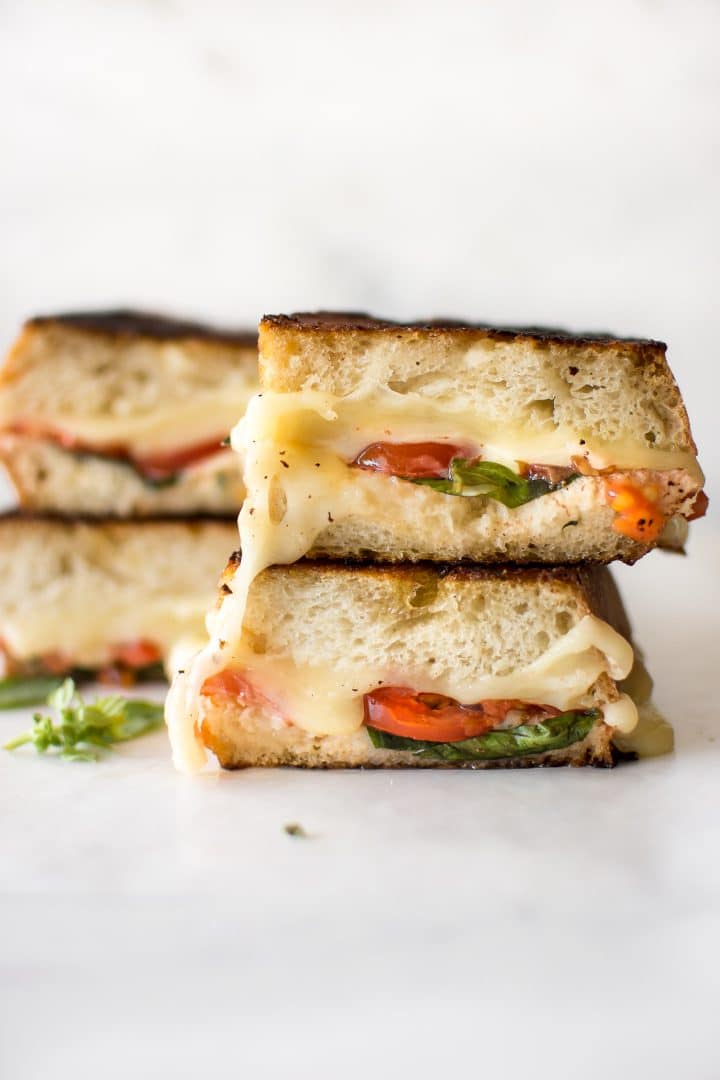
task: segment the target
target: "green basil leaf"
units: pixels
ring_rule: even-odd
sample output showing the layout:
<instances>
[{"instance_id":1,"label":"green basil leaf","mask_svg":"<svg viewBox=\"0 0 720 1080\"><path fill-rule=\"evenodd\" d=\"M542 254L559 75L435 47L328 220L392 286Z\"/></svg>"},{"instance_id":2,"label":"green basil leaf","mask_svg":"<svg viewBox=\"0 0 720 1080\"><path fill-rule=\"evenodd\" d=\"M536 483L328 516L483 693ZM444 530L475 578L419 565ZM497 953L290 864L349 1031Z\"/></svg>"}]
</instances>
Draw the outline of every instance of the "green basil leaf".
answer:
<instances>
[{"instance_id":1,"label":"green basil leaf","mask_svg":"<svg viewBox=\"0 0 720 1080\"><path fill-rule=\"evenodd\" d=\"M437 743L400 737L367 726L367 730L374 747L409 752L419 757L452 763L470 762L480 760L491 760L542 753L552 750L564 748L584 739L600 716L598 709L566 712L537 724L525 724L512 728L493 731L484 735L451 743Z\"/></svg>"},{"instance_id":2,"label":"green basil leaf","mask_svg":"<svg viewBox=\"0 0 720 1080\"><path fill-rule=\"evenodd\" d=\"M0 709L10 709L31 706L45 703L49 694L58 689L62 684L62 678L41 676L34 677L10 676L0 680Z\"/></svg>"},{"instance_id":3,"label":"green basil leaf","mask_svg":"<svg viewBox=\"0 0 720 1080\"><path fill-rule=\"evenodd\" d=\"M61 711L69 708L75 696L75 684L73 678L65 678L60 685L47 696L47 704L51 707Z\"/></svg>"},{"instance_id":4,"label":"green basil leaf","mask_svg":"<svg viewBox=\"0 0 720 1080\"><path fill-rule=\"evenodd\" d=\"M111 727L112 741L117 742L126 741L161 727L164 722L164 705L149 702L129 700L125 702L125 707L121 716L113 722Z\"/></svg>"},{"instance_id":5,"label":"green basil leaf","mask_svg":"<svg viewBox=\"0 0 720 1080\"><path fill-rule=\"evenodd\" d=\"M569 483L575 475L556 485L541 479L525 479L505 466L493 462L483 461L472 462L462 458L456 458L451 462L448 479L428 478L413 478L414 483L422 484L443 493L468 497L481 495L499 501L509 508L515 508Z\"/></svg>"},{"instance_id":6,"label":"green basil leaf","mask_svg":"<svg viewBox=\"0 0 720 1080\"><path fill-rule=\"evenodd\" d=\"M179 482L181 475L180 471L173 472L162 477L150 477L143 473L137 469L133 469L147 487L155 490L159 490L174 486ZM134 468L131 462L129 467Z\"/></svg>"}]
</instances>

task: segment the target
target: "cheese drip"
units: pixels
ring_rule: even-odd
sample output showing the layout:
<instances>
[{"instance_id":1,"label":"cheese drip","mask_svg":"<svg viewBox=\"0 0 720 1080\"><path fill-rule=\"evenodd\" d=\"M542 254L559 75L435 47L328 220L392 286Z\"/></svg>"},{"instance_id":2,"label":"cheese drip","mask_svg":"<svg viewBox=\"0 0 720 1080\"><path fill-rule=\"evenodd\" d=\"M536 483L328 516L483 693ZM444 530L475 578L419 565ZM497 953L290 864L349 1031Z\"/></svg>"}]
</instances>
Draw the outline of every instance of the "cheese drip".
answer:
<instances>
[{"instance_id":1,"label":"cheese drip","mask_svg":"<svg viewBox=\"0 0 720 1080\"><path fill-rule=\"evenodd\" d=\"M244 480L247 496L238 520L243 557L231 584L232 591L206 620L211 641L173 682L165 710L176 766L182 771L197 771L207 758L199 736L202 685L208 677L229 666L232 649L241 641L248 592L254 578L270 565L292 563L304 556L327 524L349 514L371 516L376 495L367 486L348 483L348 464L362 449L376 441L413 442L430 440L470 442L482 448L483 458L515 468L518 460L566 466L573 455L585 455L594 468L657 469L683 468L701 483L702 474L694 456L688 452L662 451L632 441L604 444L552 424L535 430L487 424L476 411L452 414L432 400L417 394L399 394L384 388L340 398L314 390L289 393L262 392L251 399L246 414L232 432L232 446L244 459ZM629 731L638 718L630 699L623 698L607 712L609 725ZM604 653L610 639L603 633L585 647ZM543 689L537 670L535 683L527 688L529 696L537 700ZM500 696L524 696L504 689ZM566 661L576 664L578 653Z\"/></svg>"}]
</instances>

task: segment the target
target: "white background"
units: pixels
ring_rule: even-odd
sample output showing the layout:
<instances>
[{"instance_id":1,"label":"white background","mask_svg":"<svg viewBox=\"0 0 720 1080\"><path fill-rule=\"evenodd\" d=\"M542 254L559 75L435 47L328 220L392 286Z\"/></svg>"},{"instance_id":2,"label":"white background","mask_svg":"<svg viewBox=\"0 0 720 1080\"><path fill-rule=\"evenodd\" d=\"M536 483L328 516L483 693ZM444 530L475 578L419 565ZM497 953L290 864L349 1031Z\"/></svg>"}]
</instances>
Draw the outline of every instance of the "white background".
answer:
<instances>
[{"instance_id":1,"label":"white background","mask_svg":"<svg viewBox=\"0 0 720 1080\"><path fill-rule=\"evenodd\" d=\"M712 520L697 525L688 561L653 556L620 576L658 681L658 697L678 726L680 751L672 758L610 773L409 776L253 774L192 785L171 773L161 735L103 766L67 766L19 755L1 760L0 1062L4 1079L226 1075L249 1077L457 1076L714 1080L720 1074L717 1023L720 894L715 679L719 638L718 551ZM398 317L444 314L501 322L547 323L663 338L689 407L712 497L720 471L717 437L720 232L720 3L617 2L357 3L0 0L0 340L8 345L23 318L36 312L126 303L249 325L263 312L342 306ZM282 823L300 819L315 834L307 843L286 838ZM15 731L17 720L4 716L1 735Z\"/></svg>"}]
</instances>

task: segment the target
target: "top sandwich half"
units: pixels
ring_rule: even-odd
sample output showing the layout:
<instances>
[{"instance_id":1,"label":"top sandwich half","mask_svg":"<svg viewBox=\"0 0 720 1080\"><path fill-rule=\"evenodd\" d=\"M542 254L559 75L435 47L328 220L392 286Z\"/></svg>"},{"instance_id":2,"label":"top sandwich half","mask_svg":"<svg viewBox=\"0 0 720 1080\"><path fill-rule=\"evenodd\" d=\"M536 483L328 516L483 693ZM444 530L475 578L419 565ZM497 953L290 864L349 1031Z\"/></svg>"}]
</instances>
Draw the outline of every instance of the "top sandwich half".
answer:
<instances>
[{"instance_id":1,"label":"top sandwich half","mask_svg":"<svg viewBox=\"0 0 720 1080\"><path fill-rule=\"evenodd\" d=\"M236 457L223 443L257 388L257 334L222 332L203 325L128 311L38 317L26 323L0 371L0 461L10 476L22 509L39 512L104 517L210 514L226 517L237 514L244 493Z\"/></svg>"},{"instance_id":2,"label":"top sandwich half","mask_svg":"<svg viewBox=\"0 0 720 1080\"><path fill-rule=\"evenodd\" d=\"M470 560L488 562L634 561L658 543L681 548L689 520L704 513L703 479L682 398L665 358L666 345L655 341L572 336L559 331L497 329L444 322L397 324L362 316L325 314L264 317L259 336L261 390L232 439L244 459L248 500L241 528L243 542L261 544L268 553L263 563L290 562L304 554L394 560Z\"/></svg>"}]
</instances>

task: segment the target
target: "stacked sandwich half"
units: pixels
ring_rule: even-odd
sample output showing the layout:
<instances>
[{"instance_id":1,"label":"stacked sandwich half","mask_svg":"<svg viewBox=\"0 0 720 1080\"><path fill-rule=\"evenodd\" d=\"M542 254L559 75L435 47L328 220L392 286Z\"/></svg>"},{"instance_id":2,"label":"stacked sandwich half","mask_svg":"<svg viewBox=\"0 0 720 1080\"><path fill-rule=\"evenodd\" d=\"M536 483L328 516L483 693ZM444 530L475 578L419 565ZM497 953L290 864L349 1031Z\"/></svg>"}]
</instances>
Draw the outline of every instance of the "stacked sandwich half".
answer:
<instances>
[{"instance_id":1,"label":"stacked sandwich half","mask_svg":"<svg viewBox=\"0 0 720 1080\"><path fill-rule=\"evenodd\" d=\"M11 674L101 672L122 682L157 670L179 638L203 633L204 617L216 587L220 567L237 544L236 517L244 494L236 456L223 443L256 387L256 336L217 333L203 326L127 312L37 318L26 324L0 372L0 459L15 490L18 508L0 519L0 643L5 671Z\"/></svg>"},{"instance_id":2,"label":"stacked sandwich half","mask_svg":"<svg viewBox=\"0 0 720 1080\"><path fill-rule=\"evenodd\" d=\"M604 563L619 558L631 563L659 544L681 548L689 520L704 513L703 481L684 406L659 342L571 337L558 332L504 331L451 323L399 325L351 315L266 316L260 326L260 390L231 437L243 460L246 498L239 521L242 553L226 569L217 608L210 619L211 641L175 679L166 711L177 765L188 771L201 766L210 747L223 765L384 766L500 766L612 764L648 707L649 683L634 655L622 606Z\"/></svg>"}]
</instances>

